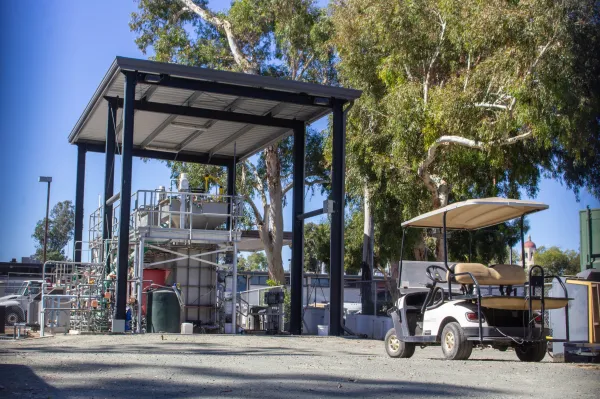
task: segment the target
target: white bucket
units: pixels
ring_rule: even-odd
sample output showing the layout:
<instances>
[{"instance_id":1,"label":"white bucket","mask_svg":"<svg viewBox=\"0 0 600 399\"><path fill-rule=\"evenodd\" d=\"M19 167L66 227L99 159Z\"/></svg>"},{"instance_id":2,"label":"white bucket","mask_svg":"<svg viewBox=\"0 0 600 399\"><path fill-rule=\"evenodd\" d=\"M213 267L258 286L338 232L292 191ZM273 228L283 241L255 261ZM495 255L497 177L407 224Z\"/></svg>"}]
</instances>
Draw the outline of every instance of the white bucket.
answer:
<instances>
[{"instance_id":1,"label":"white bucket","mask_svg":"<svg viewBox=\"0 0 600 399\"><path fill-rule=\"evenodd\" d=\"M182 323L181 326L181 334L184 335L192 335L193 333L193 324L191 323Z\"/></svg>"},{"instance_id":2,"label":"white bucket","mask_svg":"<svg viewBox=\"0 0 600 399\"><path fill-rule=\"evenodd\" d=\"M233 324L231 323L225 323L225 327L224 330L225 334L232 334L233 332Z\"/></svg>"},{"instance_id":3,"label":"white bucket","mask_svg":"<svg viewBox=\"0 0 600 399\"><path fill-rule=\"evenodd\" d=\"M328 336L329 334L329 326L327 325L318 325L317 328L318 332L318 336Z\"/></svg>"}]
</instances>

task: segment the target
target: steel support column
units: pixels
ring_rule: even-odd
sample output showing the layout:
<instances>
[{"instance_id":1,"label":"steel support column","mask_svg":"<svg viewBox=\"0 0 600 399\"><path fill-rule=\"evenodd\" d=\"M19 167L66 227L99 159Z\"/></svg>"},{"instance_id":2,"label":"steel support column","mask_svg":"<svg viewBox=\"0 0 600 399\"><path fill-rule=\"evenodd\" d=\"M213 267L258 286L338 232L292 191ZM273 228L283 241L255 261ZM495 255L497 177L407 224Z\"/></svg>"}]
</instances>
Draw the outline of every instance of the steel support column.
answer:
<instances>
[{"instance_id":1,"label":"steel support column","mask_svg":"<svg viewBox=\"0 0 600 399\"><path fill-rule=\"evenodd\" d=\"M117 269L116 310L113 322L113 332L124 332L125 330L127 283L130 250L129 245L129 239L130 231L129 226L131 202L132 178L132 159L134 124L134 112L136 80L136 72L127 71L125 73L125 83L123 113L122 160L119 218Z\"/></svg>"},{"instance_id":2,"label":"steel support column","mask_svg":"<svg viewBox=\"0 0 600 399\"><path fill-rule=\"evenodd\" d=\"M304 258L304 219L298 217L304 214L304 191L305 169L305 127L304 123L300 123L294 129L293 168L293 176L292 231L292 258L290 267L291 307L289 333L298 335L301 334L302 322L302 289Z\"/></svg>"},{"instance_id":3,"label":"steel support column","mask_svg":"<svg viewBox=\"0 0 600 399\"><path fill-rule=\"evenodd\" d=\"M344 210L345 188L345 124L343 110L344 101L333 99L333 130L332 157L332 176L331 180L332 194L331 198L334 202L331 220L330 251L330 315L329 334L333 336L343 335L342 322L344 301L343 297L344 255Z\"/></svg>"},{"instance_id":4,"label":"steel support column","mask_svg":"<svg viewBox=\"0 0 600 399\"><path fill-rule=\"evenodd\" d=\"M82 254L83 220L84 216L84 190L85 178L86 156L86 149L84 145L78 145L77 161L76 182L75 209L74 243L74 262L81 262Z\"/></svg>"},{"instance_id":5,"label":"steel support column","mask_svg":"<svg viewBox=\"0 0 600 399\"><path fill-rule=\"evenodd\" d=\"M112 238L112 226L113 204L107 205L106 201L112 197L114 193L114 172L115 150L116 132L115 127L118 107L112 102L108 102L107 130L106 131L105 158L105 177L104 190L103 213L103 217L102 221L103 225L102 232L103 243L105 243L107 239ZM108 260L110 263L109 255L104 252L104 246L103 244L102 260ZM107 259L103 258L106 255Z\"/></svg>"},{"instance_id":6,"label":"steel support column","mask_svg":"<svg viewBox=\"0 0 600 399\"><path fill-rule=\"evenodd\" d=\"M235 195L235 178L236 180L235 172L236 164L233 160L227 167L227 194L229 196L228 214L231 214L233 210L233 197L231 197ZM230 216L227 221L227 230L229 231L232 225L233 220Z\"/></svg>"}]
</instances>

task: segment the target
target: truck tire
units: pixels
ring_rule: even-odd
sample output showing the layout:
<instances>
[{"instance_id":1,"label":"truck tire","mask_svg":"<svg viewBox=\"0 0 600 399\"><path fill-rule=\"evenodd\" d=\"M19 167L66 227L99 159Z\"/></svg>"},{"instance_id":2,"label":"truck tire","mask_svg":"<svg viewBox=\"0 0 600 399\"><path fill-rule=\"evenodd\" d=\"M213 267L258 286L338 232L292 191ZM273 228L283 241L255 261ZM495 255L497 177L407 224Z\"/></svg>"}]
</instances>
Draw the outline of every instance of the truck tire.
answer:
<instances>
[{"instance_id":1,"label":"truck tire","mask_svg":"<svg viewBox=\"0 0 600 399\"><path fill-rule=\"evenodd\" d=\"M23 312L20 309L13 306L6 309L5 314L5 324L11 326L15 324L16 323L23 322L24 320Z\"/></svg>"},{"instance_id":2,"label":"truck tire","mask_svg":"<svg viewBox=\"0 0 600 399\"><path fill-rule=\"evenodd\" d=\"M441 337L441 345L443 353L446 359L451 360L465 360L469 358L472 352L473 345L472 342L468 341L463 330L457 322L450 322L444 326Z\"/></svg>"},{"instance_id":3,"label":"truck tire","mask_svg":"<svg viewBox=\"0 0 600 399\"><path fill-rule=\"evenodd\" d=\"M542 341L538 342L520 345L515 348L515 351L520 361L527 362L539 362L545 358L547 347L547 341Z\"/></svg>"},{"instance_id":4,"label":"truck tire","mask_svg":"<svg viewBox=\"0 0 600 399\"><path fill-rule=\"evenodd\" d=\"M395 329L391 328L387 333L384 341L387 354L391 357L398 358L409 358L413 356L415 351L415 343L407 343L402 341L398 339Z\"/></svg>"}]
</instances>

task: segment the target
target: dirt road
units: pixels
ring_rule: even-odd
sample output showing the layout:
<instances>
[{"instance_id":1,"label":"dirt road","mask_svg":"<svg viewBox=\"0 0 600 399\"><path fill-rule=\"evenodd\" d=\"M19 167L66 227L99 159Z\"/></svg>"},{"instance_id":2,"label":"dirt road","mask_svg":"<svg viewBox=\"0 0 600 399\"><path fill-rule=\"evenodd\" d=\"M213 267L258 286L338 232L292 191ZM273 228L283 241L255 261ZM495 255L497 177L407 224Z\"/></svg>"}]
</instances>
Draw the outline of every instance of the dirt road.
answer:
<instances>
[{"instance_id":1,"label":"dirt road","mask_svg":"<svg viewBox=\"0 0 600 399\"><path fill-rule=\"evenodd\" d=\"M502 353L492 350L474 351L470 361L443 361L440 348L418 349L412 359L391 359L385 353L381 341L318 337L214 336L204 335L188 336L151 334L143 336L67 336L21 341L0 341L0 397L31 398L183 398L206 397L287 398L354 397L368 398L391 397L423 398L442 397L513 398L517 397L562 398L597 398L600 387L600 367L550 363L549 359L537 364L519 362L513 352Z\"/></svg>"}]
</instances>

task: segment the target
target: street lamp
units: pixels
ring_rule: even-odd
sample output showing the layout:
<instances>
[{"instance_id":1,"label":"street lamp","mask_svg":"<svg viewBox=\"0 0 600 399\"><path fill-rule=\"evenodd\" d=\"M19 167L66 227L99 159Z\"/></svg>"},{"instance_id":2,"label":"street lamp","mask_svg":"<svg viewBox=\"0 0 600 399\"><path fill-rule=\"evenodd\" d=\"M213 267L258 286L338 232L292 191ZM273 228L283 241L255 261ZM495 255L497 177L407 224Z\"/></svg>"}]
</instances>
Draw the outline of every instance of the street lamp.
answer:
<instances>
[{"instance_id":1,"label":"street lamp","mask_svg":"<svg viewBox=\"0 0 600 399\"><path fill-rule=\"evenodd\" d=\"M44 236L43 259L43 263L45 264L47 256L47 251L48 229L49 210L50 200L50 186L52 181L52 177L48 176L39 176L39 182L44 182L48 183L47 190L47 204L46 208L45 229Z\"/></svg>"}]
</instances>

